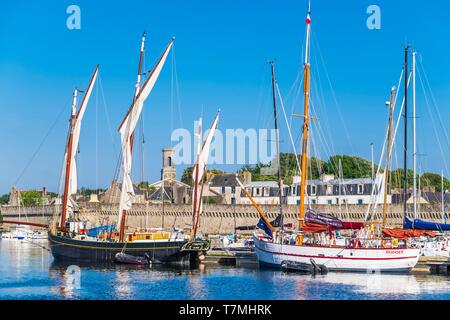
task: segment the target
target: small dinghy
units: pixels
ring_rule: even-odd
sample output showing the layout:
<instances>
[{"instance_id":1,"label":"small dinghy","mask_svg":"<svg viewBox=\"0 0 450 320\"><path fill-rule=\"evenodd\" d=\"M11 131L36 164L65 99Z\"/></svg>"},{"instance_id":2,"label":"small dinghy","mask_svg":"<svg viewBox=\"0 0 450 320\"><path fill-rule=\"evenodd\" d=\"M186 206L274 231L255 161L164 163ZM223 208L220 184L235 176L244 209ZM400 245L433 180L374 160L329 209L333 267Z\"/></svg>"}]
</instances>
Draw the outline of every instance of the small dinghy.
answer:
<instances>
[{"instance_id":1,"label":"small dinghy","mask_svg":"<svg viewBox=\"0 0 450 320\"><path fill-rule=\"evenodd\" d=\"M290 272L299 272L303 273L320 274L324 274L328 273L328 268L324 265L319 265L312 259L311 258L310 263L311 264L298 262L290 261L284 261L281 263L281 267L283 271Z\"/></svg>"},{"instance_id":2,"label":"small dinghy","mask_svg":"<svg viewBox=\"0 0 450 320\"><path fill-rule=\"evenodd\" d=\"M117 263L124 264L139 265L152 264L150 257L146 254L145 257L135 256L120 252L115 255L114 261Z\"/></svg>"}]
</instances>

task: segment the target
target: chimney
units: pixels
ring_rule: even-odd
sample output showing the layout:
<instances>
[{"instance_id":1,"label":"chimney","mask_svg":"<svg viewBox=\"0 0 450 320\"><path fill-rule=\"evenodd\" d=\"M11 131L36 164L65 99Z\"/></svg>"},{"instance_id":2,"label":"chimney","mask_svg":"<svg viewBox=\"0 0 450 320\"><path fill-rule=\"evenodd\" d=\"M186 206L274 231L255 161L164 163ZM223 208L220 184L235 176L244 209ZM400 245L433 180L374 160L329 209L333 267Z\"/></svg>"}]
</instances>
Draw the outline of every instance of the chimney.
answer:
<instances>
[{"instance_id":1,"label":"chimney","mask_svg":"<svg viewBox=\"0 0 450 320\"><path fill-rule=\"evenodd\" d=\"M252 181L252 176L251 172L247 171L244 171L243 176L244 174L244 185L250 184Z\"/></svg>"}]
</instances>

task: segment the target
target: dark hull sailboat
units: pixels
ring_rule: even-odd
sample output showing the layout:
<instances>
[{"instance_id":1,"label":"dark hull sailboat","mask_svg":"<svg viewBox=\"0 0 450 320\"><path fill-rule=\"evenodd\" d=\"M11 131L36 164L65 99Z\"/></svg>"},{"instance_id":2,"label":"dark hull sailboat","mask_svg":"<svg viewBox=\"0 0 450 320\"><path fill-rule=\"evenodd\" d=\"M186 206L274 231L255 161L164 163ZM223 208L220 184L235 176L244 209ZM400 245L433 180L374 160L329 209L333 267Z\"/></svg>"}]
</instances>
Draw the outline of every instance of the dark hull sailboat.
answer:
<instances>
[{"instance_id":1,"label":"dark hull sailboat","mask_svg":"<svg viewBox=\"0 0 450 320\"><path fill-rule=\"evenodd\" d=\"M189 250L183 250L183 246L187 244L187 240L175 240L143 242L123 242L101 241L77 240L65 236L49 233L48 237L53 257L57 260L70 260L88 262L113 262L117 253L123 252L132 256L141 257L149 256L152 263L190 263L191 259L196 259L197 252Z\"/></svg>"}]
</instances>

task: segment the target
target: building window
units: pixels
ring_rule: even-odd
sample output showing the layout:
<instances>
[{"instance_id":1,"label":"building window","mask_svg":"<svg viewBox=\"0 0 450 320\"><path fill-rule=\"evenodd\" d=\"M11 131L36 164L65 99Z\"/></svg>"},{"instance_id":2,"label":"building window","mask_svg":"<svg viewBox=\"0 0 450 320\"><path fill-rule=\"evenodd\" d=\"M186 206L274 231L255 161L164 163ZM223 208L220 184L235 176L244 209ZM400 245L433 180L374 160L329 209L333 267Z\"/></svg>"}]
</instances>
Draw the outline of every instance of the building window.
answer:
<instances>
[{"instance_id":1,"label":"building window","mask_svg":"<svg viewBox=\"0 0 450 320\"><path fill-rule=\"evenodd\" d=\"M236 198L232 197L234 198L231 198L231 204L234 205L236 204Z\"/></svg>"},{"instance_id":2,"label":"building window","mask_svg":"<svg viewBox=\"0 0 450 320\"><path fill-rule=\"evenodd\" d=\"M297 205L300 205L300 200L297 200Z\"/></svg>"},{"instance_id":3,"label":"building window","mask_svg":"<svg viewBox=\"0 0 450 320\"><path fill-rule=\"evenodd\" d=\"M316 204L316 199L312 199L311 202L311 204Z\"/></svg>"},{"instance_id":4,"label":"building window","mask_svg":"<svg viewBox=\"0 0 450 320\"><path fill-rule=\"evenodd\" d=\"M260 196L260 189L258 188L256 188L256 196Z\"/></svg>"},{"instance_id":5,"label":"building window","mask_svg":"<svg viewBox=\"0 0 450 320\"><path fill-rule=\"evenodd\" d=\"M234 194L236 193L236 188L237 187L233 186L231 188L231 193Z\"/></svg>"},{"instance_id":6,"label":"building window","mask_svg":"<svg viewBox=\"0 0 450 320\"><path fill-rule=\"evenodd\" d=\"M340 199L338 198L336 198L336 204L339 204L340 203Z\"/></svg>"},{"instance_id":7,"label":"building window","mask_svg":"<svg viewBox=\"0 0 450 320\"><path fill-rule=\"evenodd\" d=\"M168 159L168 166L171 167L172 167L172 157L169 156Z\"/></svg>"},{"instance_id":8,"label":"building window","mask_svg":"<svg viewBox=\"0 0 450 320\"><path fill-rule=\"evenodd\" d=\"M358 184L357 189L358 194L363 194L364 189L364 185L362 184Z\"/></svg>"},{"instance_id":9,"label":"building window","mask_svg":"<svg viewBox=\"0 0 450 320\"><path fill-rule=\"evenodd\" d=\"M332 205L332 199L328 199L327 202L328 205Z\"/></svg>"},{"instance_id":10,"label":"building window","mask_svg":"<svg viewBox=\"0 0 450 320\"><path fill-rule=\"evenodd\" d=\"M311 195L316 195L316 187L317 186L313 185L311 187Z\"/></svg>"},{"instance_id":11,"label":"building window","mask_svg":"<svg viewBox=\"0 0 450 320\"><path fill-rule=\"evenodd\" d=\"M222 186L222 194L225 194L226 188L225 186Z\"/></svg>"},{"instance_id":12,"label":"building window","mask_svg":"<svg viewBox=\"0 0 450 320\"><path fill-rule=\"evenodd\" d=\"M362 205L363 203L363 199L358 199L357 203L358 201L358 205Z\"/></svg>"}]
</instances>

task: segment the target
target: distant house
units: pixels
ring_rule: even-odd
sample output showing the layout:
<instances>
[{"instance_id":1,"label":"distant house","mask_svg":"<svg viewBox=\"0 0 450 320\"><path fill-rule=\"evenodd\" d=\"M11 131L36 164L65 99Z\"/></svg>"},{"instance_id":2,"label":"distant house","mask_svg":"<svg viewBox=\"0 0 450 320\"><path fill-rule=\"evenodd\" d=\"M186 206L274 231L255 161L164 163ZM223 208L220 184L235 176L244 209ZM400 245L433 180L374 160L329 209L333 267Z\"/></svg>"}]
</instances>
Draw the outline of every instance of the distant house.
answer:
<instances>
[{"instance_id":1,"label":"distant house","mask_svg":"<svg viewBox=\"0 0 450 320\"><path fill-rule=\"evenodd\" d=\"M278 182L274 181L256 181L245 184L245 188L254 200L259 204L272 204L272 205L280 203L279 188ZM243 191L241 193L241 204L251 204L251 201L245 195ZM283 189L282 203L285 204L289 189L286 185Z\"/></svg>"},{"instance_id":2,"label":"distant house","mask_svg":"<svg viewBox=\"0 0 450 320\"><path fill-rule=\"evenodd\" d=\"M442 204L442 193L440 192L421 192L420 194L421 198L422 198L429 204L437 205ZM446 193L444 195L444 202L446 203L450 203L450 194ZM411 196L411 201L413 201L412 197Z\"/></svg>"},{"instance_id":3,"label":"distant house","mask_svg":"<svg viewBox=\"0 0 450 320\"><path fill-rule=\"evenodd\" d=\"M236 179L236 174L214 174L208 179L206 191L203 196L205 198L213 198L217 199L217 202L223 204L241 204L243 200L246 196L241 193L241 189ZM246 172L239 176L240 181L245 185L251 182L251 173Z\"/></svg>"},{"instance_id":4,"label":"distant house","mask_svg":"<svg viewBox=\"0 0 450 320\"><path fill-rule=\"evenodd\" d=\"M121 184L116 181L113 181L110 187L104 192L98 195L98 200L100 203L113 204L118 204L120 201L121 188ZM137 204L141 203L145 203L146 201L147 192L140 189L137 185L133 185L135 196L132 202Z\"/></svg>"},{"instance_id":5,"label":"distant house","mask_svg":"<svg viewBox=\"0 0 450 320\"><path fill-rule=\"evenodd\" d=\"M435 192L433 187L433 189L427 189L432 191L418 191L417 194L417 200L416 200L419 205L421 204L440 205L442 204L442 192ZM399 204L403 204L404 200L403 190L399 189L395 191L397 192L392 194L392 203ZM413 204L414 202L413 193L412 189L407 189L407 204ZM445 192L444 197L444 201L446 204L450 204L450 194L447 192Z\"/></svg>"},{"instance_id":6,"label":"distant house","mask_svg":"<svg viewBox=\"0 0 450 320\"><path fill-rule=\"evenodd\" d=\"M13 187L11 191L9 199L8 206L23 206L24 204L24 198L27 197L27 194L31 193L31 192L36 195L36 200L35 198L36 203L43 205L48 205L50 202L50 198L45 187L40 190L19 190L15 187Z\"/></svg>"},{"instance_id":7,"label":"distant house","mask_svg":"<svg viewBox=\"0 0 450 320\"><path fill-rule=\"evenodd\" d=\"M335 179L333 175L322 175L320 179L312 180L307 180L307 194L306 203L309 204L330 205L349 204L365 205L370 203L374 198L377 203L382 203L383 201L382 190L380 193L377 188L374 191L374 197L372 197L372 191L375 185L374 181L369 178L343 179ZM294 205L299 204L300 200L300 188L299 177L294 177L294 183L290 186L287 198L287 203ZM391 204L391 195L388 195L387 202Z\"/></svg>"}]
</instances>

